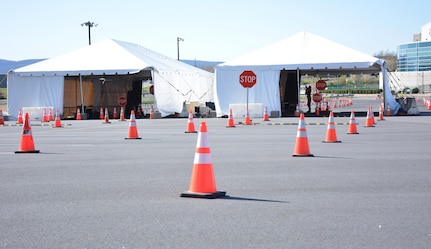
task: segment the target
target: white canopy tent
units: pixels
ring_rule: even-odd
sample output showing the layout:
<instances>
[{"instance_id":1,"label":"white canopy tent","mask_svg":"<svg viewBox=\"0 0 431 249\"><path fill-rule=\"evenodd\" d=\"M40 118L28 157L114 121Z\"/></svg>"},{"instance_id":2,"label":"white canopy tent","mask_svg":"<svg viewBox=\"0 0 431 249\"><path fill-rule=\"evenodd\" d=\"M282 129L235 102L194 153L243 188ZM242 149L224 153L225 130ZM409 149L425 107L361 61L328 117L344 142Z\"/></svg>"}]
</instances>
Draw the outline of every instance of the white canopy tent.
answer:
<instances>
[{"instance_id":1,"label":"white canopy tent","mask_svg":"<svg viewBox=\"0 0 431 249\"><path fill-rule=\"evenodd\" d=\"M329 74L334 75L356 73L383 73L384 97L395 115L399 109L399 105L393 97L388 84L387 69L385 61L354 50L308 32L301 32L272 45L262 48L240 57L216 66L215 101L217 116L229 115L229 104L241 102L245 102L246 91L239 83L239 75L246 70L252 70L257 75L257 82L249 91L249 102L261 103L268 108L268 112L273 111L281 111L281 80L289 76L283 76L284 71L292 73L295 82L287 82L287 84L297 83L295 95L299 95L299 77L304 74L325 76Z\"/></svg>"},{"instance_id":2,"label":"white canopy tent","mask_svg":"<svg viewBox=\"0 0 431 249\"><path fill-rule=\"evenodd\" d=\"M116 102L118 97L126 95L131 86L131 82L138 83L144 80L149 81L154 84L154 93L158 109L163 117L175 113L181 113L185 102L191 101L202 102L213 102L213 90L214 78L213 74L168 57L136 44L110 39L100 42L54 58L49 59L10 71L8 75L8 114L12 117L18 113L19 109L25 106L34 107L51 106L63 113L64 99L70 94L76 96L78 106L91 105L97 106L102 100L110 98L110 103ZM65 83L73 80L80 84L76 87L76 93L65 87ZM129 81L128 87L119 87ZM83 81L89 83L83 88ZM109 88L109 84L118 86ZM105 92L110 89L109 95Z\"/></svg>"}]
</instances>

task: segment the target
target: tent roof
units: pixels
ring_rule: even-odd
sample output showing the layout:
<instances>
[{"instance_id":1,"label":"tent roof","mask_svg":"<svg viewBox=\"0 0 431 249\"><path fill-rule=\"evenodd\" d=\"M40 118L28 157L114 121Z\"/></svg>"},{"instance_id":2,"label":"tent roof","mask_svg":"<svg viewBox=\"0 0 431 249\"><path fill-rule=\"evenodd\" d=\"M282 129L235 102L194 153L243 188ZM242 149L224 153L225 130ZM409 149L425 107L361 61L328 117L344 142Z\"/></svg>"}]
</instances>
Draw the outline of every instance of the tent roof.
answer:
<instances>
[{"instance_id":1,"label":"tent roof","mask_svg":"<svg viewBox=\"0 0 431 249\"><path fill-rule=\"evenodd\" d=\"M207 74L208 72L171 58L136 44L110 39L108 39L59 56L13 70L13 72L23 76L30 75L36 76L41 75L95 75L134 74L146 69L154 69L160 71L176 71Z\"/></svg>"},{"instance_id":2,"label":"tent roof","mask_svg":"<svg viewBox=\"0 0 431 249\"><path fill-rule=\"evenodd\" d=\"M230 67L242 67L246 69L252 66L264 69L270 69L279 70L283 69L290 70L295 70L300 69L302 73L316 74L320 72L335 73L348 71L361 73L371 73L381 71L379 59L321 37L309 32L303 31L274 44L262 48L227 62L217 65L217 69L229 70Z\"/></svg>"}]
</instances>

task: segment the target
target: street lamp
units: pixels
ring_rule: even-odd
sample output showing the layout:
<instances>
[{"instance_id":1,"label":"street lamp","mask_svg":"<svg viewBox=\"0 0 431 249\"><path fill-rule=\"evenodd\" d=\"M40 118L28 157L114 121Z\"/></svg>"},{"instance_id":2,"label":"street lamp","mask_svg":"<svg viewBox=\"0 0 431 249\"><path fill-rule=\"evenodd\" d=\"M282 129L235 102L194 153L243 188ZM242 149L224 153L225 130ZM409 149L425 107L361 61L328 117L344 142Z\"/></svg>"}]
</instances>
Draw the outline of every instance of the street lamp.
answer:
<instances>
[{"instance_id":1,"label":"street lamp","mask_svg":"<svg viewBox=\"0 0 431 249\"><path fill-rule=\"evenodd\" d=\"M86 26L88 27L88 31L89 45L91 45L91 31L90 31L92 27L97 27L98 24L97 24L93 22L88 21L86 22L81 24L81 26Z\"/></svg>"},{"instance_id":2,"label":"street lamp","mask_svg":"<svg viewBox=\"0 0 431 249\"><path fill-rule=\"evenodd\" d=\"M184 41L184 39L179 37L177 37L177 60L180 60L179 53L179 43L180 41Z\"/></svg>"},{"instance_id":3,"label":"street lamp","mask_svg":"<svg viewBox=\"0 0 431 249\"><path fill-rule=\"evenodd\" d=\"M425 93L424 82L424 71L422 71L422 93L424 94Z\"/></svg>"}]
</instances>

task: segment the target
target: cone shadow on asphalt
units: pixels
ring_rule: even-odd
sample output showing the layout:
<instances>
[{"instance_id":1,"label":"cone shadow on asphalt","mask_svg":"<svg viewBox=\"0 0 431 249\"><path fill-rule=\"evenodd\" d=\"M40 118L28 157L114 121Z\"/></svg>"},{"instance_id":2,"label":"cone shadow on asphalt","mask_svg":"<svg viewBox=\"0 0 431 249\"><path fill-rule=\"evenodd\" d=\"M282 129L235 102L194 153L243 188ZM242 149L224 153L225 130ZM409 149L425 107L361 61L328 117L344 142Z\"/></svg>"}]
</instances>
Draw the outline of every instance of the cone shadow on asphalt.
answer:
<instances>
[{"instance_id":1,"label":"cone shadow on asphalt","mask_svg":"<svg viewBox=\"0 0 431 249\"><path fill-rule=\"evenodd\" d=\"M266 199L250 198L242 197L228 196L227 194L227 196L219 198L219 199L230 200L247 201L265 202L283 203L290 203L287 201L274 200Z\"/></svg>"}]
</instances>

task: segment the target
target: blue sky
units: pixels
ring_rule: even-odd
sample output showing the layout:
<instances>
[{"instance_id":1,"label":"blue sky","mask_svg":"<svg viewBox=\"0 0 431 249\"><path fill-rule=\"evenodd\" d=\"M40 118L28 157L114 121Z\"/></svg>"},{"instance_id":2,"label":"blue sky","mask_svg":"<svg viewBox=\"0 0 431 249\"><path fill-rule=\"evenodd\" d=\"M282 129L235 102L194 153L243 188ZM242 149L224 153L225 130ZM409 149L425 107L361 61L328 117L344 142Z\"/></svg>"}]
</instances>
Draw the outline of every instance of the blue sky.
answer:
<instances>
[{"instance_id":1,"label":"blue sky","mask_svg":"<svg viewBox=\"0 0 431 249\"><path fill-rule=\"evenodd\" d=\"M325 1L253 0L219 0L215 1L195 0L164 0L150 1L140 0L106 1L90 0L59 1L51 0L9 0L2 1L1 8L0 26L2 33L0 40L0 58L10 60L51 58L88 45L88 28L79 25L87 21L95 22L99 25L91 29L92 44L110 38L139 44L150 49L173 58L177 58L177 36L185 39L180 44L180 58L194 60L227 61L284 39L301 31L307 31L368 54L373 55L380 51L396 51L397 45L412 41L414 33L420 33L421 26L431 21L431 2L420 0L400 1L402 0L361 1L329 0Z\"/></svg>"}]
</instances>

